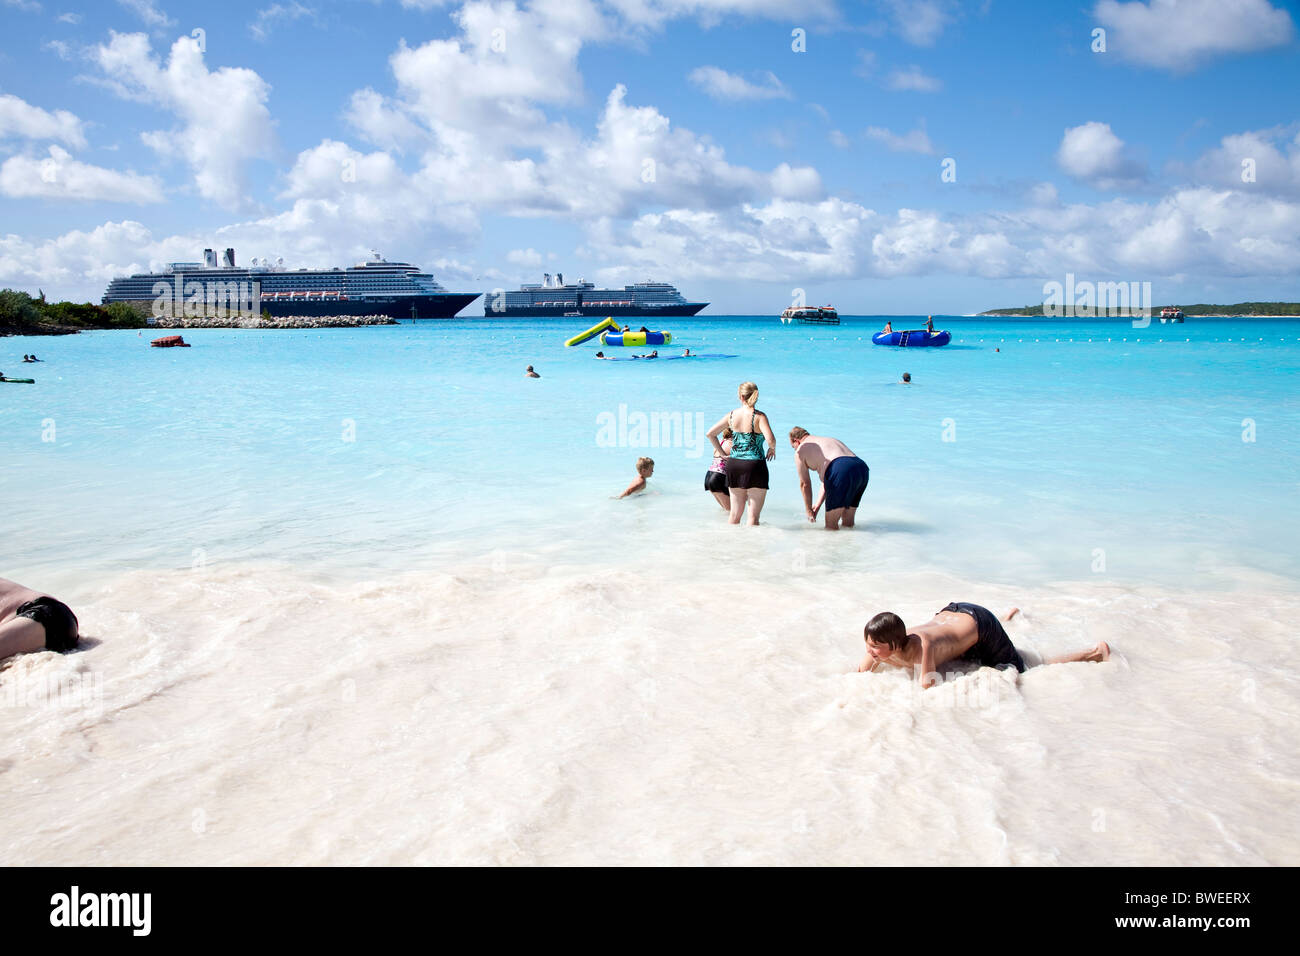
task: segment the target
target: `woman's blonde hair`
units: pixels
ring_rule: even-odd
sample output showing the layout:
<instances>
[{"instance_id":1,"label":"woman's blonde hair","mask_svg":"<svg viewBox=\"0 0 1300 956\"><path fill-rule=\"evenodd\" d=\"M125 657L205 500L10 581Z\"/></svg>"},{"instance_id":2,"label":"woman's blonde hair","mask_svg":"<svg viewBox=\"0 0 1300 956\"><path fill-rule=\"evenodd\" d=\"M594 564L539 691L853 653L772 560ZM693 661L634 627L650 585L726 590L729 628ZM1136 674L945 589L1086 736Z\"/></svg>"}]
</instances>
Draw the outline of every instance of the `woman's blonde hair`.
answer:
<instances>
[{"instance_id":1,"label":"woman's blonde hair","mask_svg":"<svg viewBox=\"0 0 1300 956\"><path fill-rule=\"evenodd\" d=\"M747 381L741 384L738 390L738 394L741 401L752 408L756 405L758 394L758 387L755 383Z\"/></svg>"}]
</instances>

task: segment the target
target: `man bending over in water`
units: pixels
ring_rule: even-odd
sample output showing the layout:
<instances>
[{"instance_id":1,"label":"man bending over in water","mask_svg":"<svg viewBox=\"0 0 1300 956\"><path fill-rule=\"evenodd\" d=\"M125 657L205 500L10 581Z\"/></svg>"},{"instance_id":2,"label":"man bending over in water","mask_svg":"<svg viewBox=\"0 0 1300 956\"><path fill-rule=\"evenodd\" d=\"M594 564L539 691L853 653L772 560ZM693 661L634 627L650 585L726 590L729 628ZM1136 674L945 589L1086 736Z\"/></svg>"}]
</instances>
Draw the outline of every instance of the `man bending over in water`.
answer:
<instances>
[{"instance_id":1,"label":"man bending over in water","mask_svg":"<svg viewBox=\"0 0 1300 956\"><path fill-rule=\"evenodd\" d=\"M1019 673L1025 670L1024 660L1009 639L996 616L983 606L966 603L950 603L927 623L908 630L899 616L891 612L878 613L863 629L867 652L858 668L859 672L875 671L883 665L903 667L921 675L922 687L927 688L938 684L940 667L952 660L967 661L1000 669L1014 667ZM1090 650L1045 660L1044 663L1101 662L1108 660L1111 651L1107 643L1101 642ZM1010 621L1020 610L1015 607L1004 619Z\"/></svg>"},{"instance_id":2,"label":"man bending over in water","mask_svg":"<svg viewBox=\"0 0 1300 956\"><path fill-rule=\"evenodd\" d=\"M825 529L832 530L854 527L855 515L869 480L869 467L843 443L831 437L810 435L804 428L796 426L789 433L790 446L795 449L795 462L808 521L815 522L818 511L825 505ZM810 471L818 473L821 479L821 491L816 506L812 504Z\"/></svg>"}]
</instances>

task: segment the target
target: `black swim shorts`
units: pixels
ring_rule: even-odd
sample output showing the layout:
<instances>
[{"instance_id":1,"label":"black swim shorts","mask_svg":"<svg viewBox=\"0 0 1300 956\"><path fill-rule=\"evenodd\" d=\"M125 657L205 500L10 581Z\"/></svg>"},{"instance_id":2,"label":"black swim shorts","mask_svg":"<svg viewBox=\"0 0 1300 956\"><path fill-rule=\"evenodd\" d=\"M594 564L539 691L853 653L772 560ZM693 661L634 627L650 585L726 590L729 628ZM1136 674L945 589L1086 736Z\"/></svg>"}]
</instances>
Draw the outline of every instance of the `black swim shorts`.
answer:
<instances>
[{"instance_id":1,"label":"black swim shorts","mask_svg":"<svg viewBox=\"0 0 1300 956\"><path fill-rule=\"evenodd\" d=\"M727 494L728 489L726 472L719 472L710 470L706 472L704 487L708 492Z\"/></svg>"},{"instance_id":2,"label":"black swim shorts","mask_svg":"<svg viewBox=\"0 0 1300 956\"><path fill-rule=\"evenodd\" d=\"M79 624L75 615L67 605L50 597L41 597L23 604L16 611L16 617L25 617L41 625L45 632L45 645L48 650L65 652L76 647L79 637Z\"/></svg>"},{"instance_id":3,"label":"black swim shorts","mask_svg":"<svg viewBox=\"0 0 1300 956\"><path fill-rule=\"evenodd\" d=\"M988 609L978 605L954 602L946 606L943 611L964 613L973 617L977 623L978 641L959 659L1000 669L1012 666L1022 674L1025 669L1023 659L1010 640L997 617Z\"/></svg>"}]
</instances>

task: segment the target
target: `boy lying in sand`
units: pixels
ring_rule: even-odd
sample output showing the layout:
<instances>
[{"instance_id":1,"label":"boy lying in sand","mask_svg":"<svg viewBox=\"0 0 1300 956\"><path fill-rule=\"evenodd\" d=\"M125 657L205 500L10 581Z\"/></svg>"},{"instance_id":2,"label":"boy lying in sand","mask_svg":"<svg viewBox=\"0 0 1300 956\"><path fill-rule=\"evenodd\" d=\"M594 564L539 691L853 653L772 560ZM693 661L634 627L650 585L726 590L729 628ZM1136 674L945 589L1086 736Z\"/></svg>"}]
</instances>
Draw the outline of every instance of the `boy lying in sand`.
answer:
<instances>
[{"instance_id":1,"label":"boy lying in sand","mask_svg":"<svg viewBox=\"0 0 1300 956\"><path fill-rule=\"evenodd\" d=\"M983 606L966 603L950 603L927 623L908 630L901 619L893 612L883 612L874 616L863 629L867 652L858 668L859 673L874 671L882 665L905 667L921 674L923 688L929 688L938 682L940 666L954 660L967 661L997 668L1013 667L1021 673L1026 669L1023 658L1013 645L995 615ZM1102 641L1090 650L1045 660L1044 663L1101 662L1108 660L1110 653L1109 645ZM1020 610L1014 607L1004 620L1010 621Z\"/></svg>"}]
</instances>

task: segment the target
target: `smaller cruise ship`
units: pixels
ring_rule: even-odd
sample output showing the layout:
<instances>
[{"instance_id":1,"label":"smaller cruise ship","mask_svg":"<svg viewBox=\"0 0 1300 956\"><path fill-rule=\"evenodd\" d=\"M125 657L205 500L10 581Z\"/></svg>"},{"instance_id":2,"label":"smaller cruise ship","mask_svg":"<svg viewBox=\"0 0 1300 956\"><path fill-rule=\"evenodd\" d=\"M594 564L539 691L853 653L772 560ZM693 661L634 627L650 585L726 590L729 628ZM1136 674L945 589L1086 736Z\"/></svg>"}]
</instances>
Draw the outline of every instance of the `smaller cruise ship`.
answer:
<instances>
[{"instance_id":1,"label":"smaller cruise ship","mask_svg":"<svg viewBox=\"0 0 1300 956\"><path fill-rule=\"evenodd\" d=\"M1184 322L1184 313L1179 307L1166 307L1160 311L1160 319L1161 323L1180 323Z\"/></svg>"},{"instance_id":2,"label":"smaller cruise ship","mask_svg":"<svg viewBox=\"0 0 1300 956\"><path fill-rule=\"evenodd\" d=\"M784 310L780 317L783 324L812 324L839 325L840 321L837 310L833 306L828 305L821 307L791 307Z\"/></svg>"},{"instance_id":3,"label":"smaller cruise ship","mask_svg":"<svg viewBox=\"0 0 1300 956\"><path fill-rule=\"evenodd\" d=\"M486 317L613 317L621 322L627 318L685 316L694 316L710 303L689 301L673 286L664 282L646 281L618 288L599 288L581 278L577 283L565 283L562 272L553 276L545 273L543 283L523 284L518 291L497 290L485 293L484 308Z\"/></svg>"}]
</instances>

